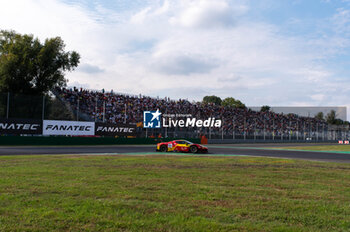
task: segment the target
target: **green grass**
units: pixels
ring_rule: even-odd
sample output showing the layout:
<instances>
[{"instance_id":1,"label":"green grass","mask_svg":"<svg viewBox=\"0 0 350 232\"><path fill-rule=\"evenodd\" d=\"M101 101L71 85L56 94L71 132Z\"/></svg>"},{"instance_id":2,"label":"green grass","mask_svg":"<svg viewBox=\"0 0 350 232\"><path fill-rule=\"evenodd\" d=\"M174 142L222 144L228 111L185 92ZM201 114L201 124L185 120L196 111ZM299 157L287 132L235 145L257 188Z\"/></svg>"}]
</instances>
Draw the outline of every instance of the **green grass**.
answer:
<instances>
[{"instance_id":1,"label":"green grass","mask_svg":"<svg viewBox=\"0 0 350 232\"><path fill-rule=\"evenodd\" d=\"M316 146L300 146L292 147L294 146L288 147L282 147L277 149L280 149L297 150L317 151L329 151L346 152L350 152L350 145L318 145L320 146L314 145Z\"/></svg>"},{"instance_id":2,"label":"green grass","mask_svg":"<svg viewBox=\"0 0 350 232\"><path fill-rule=\"evenodd\" d=\"M350 231L350 165L344 164L263 158L234 157L152 156L13 156L0 158L0 231L222 231Z\"/></svg>"}]
</instances>

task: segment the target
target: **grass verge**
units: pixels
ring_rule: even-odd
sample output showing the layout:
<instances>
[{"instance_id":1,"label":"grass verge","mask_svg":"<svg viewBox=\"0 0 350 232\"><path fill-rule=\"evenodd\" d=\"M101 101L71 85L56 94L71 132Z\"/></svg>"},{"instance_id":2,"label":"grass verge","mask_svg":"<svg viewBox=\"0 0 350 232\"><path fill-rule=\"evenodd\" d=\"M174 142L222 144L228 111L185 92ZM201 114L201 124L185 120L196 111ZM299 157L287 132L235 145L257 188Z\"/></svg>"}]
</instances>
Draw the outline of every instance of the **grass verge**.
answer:
<instances>
[{"instance_id":1,"label":"grass verge","mask_svg":"<svg viewBox=\"0 0 350 232\"><path fill-rule=\"evenodd\" d=\"M350 165L344 164L262 158L238 157L138 156L13 156L0 158L0 231L350 231Z\"/></svg>"},{"instance_id":2,"label":"grass verge","mask_svg":"<svg viewBox=\"0 0 350 232\"><path fill-rule=\"evenodd\" d=\"M315 151L328 151L345 152L349 152L350 154L350 145L320 145L318 146L302 146L292 147L294 146L287 147L283 147L277 148L284 150L284 149L289 150L298 150Z\"/></svg>"}]
</instances>

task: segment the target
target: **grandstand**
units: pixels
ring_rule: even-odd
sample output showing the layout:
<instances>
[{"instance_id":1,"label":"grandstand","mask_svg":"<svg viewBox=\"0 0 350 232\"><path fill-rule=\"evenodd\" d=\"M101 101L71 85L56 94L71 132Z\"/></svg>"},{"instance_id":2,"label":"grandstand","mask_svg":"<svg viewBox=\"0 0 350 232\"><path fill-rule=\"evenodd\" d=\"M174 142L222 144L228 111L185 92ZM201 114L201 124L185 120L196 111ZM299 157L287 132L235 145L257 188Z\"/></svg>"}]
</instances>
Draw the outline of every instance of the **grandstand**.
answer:
<instances>
[{"instance_id":1,"label":"grandstand","mask_svg":"<svg viewBox=\"0 0 350 232\"><path fill-rule=\"evenodd\" d=\"M59 88L55 90L56 95L62 100L70 105L74 112L83 115L91 121L97 121L113 123L128 123L142 125L143 117L143 111L159 109L161 113L174 114L190 114L198 119L216 118L222 120L223 124L222 128L210 129L184 128L164 129L160 131L151 131L147 134L160 133L166 136L196 137L202 134L206 134L211 138L271 139L300 140L321 140L330 139L331 134L328 133L328 124L323 120L319 120L313 117L304 117L293 114L286 115L282 113L278 114L270 111L264 112L256 111L246 108L225 107L212 104L204 104L200 102L192 102L183 99L175 100L171 100L167 98L162 99L139 95L139 96L100 91L96 91L73 87L75 88ZM144 134L148 131L141 130Z\"/></svg>"}]
</instances>

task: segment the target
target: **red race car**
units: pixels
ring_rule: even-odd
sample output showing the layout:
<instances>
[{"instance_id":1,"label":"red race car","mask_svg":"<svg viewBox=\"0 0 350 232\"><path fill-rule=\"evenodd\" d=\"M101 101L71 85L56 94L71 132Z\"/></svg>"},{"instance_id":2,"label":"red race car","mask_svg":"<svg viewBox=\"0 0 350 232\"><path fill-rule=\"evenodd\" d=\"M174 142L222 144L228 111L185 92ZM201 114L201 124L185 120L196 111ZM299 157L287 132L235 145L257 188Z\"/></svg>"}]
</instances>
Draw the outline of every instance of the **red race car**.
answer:
<instances>
[{"instance_id":1,"label":"red race car","mask_svg":"<svg viewBox=\"0 0 350 232\"><path fill-rule=\"evenodd\" d=\"M173 140L175 141L166 142L162 142L157 144L157 146L156 151L165 152L175 151L176 152L183 152L200 153L198 152L204 153L208 153L208 148L199 144L195 144L191 142L184 140Z\"/></svg>"}]
</instances>

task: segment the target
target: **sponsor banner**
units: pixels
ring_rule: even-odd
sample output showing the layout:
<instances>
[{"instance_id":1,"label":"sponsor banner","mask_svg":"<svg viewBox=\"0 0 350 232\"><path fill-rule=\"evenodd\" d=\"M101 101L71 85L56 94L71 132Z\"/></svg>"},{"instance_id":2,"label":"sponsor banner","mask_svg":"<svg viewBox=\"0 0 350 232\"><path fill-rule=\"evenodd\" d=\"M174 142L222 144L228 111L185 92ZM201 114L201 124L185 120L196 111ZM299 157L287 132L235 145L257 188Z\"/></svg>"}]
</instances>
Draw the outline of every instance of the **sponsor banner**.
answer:
<instances>
[{"instance_id":1,"label":"sponsor banner","mask_svg":"<svg viewBox=\"0 0 350 232\"><path fill-rule=\"evenodd\" d=\"M41 120L21 119L0 119L0 134L42 134L42 122Z\"/></svg>"},{"instance_id":2,"label":"sponsor banner","mask_svg":"<svg viewBox=\"0 0 350 232\"><path fill-rule=\"evenodd\" d=\"M338 141L339 144L343 144L344 142L341 140Z\"/></svg>"},{"instance_id":3,"label":"sponsor banner","mask_svg":"<svg viewBox=\"0 0 350 232\"><path fill-rule=\"evenodd\" d=\"M93 122L70 121L68 121L48 120L44 120L43 123L43 135L63 135L84 136L93 136L95 131L95 123Z\"/></svg>"},{"instance_id":4,"label":"sponsor banner","mask_svg":"<svg viewBox=\"0 0 350 232\"><path fill-rule=\"evenodd\" d=\"M97 122L95 126L95 135L106 136L135 136L136 134L136 125L124 124L115 124L103 123L99 123Z\"/></svg>"}]
</instances>

